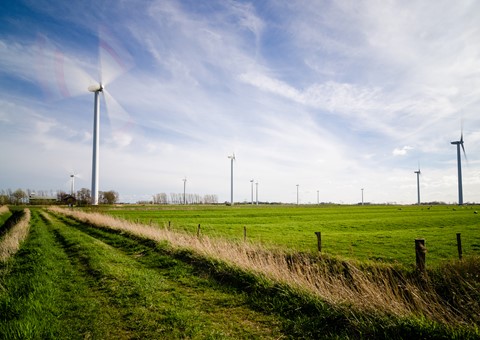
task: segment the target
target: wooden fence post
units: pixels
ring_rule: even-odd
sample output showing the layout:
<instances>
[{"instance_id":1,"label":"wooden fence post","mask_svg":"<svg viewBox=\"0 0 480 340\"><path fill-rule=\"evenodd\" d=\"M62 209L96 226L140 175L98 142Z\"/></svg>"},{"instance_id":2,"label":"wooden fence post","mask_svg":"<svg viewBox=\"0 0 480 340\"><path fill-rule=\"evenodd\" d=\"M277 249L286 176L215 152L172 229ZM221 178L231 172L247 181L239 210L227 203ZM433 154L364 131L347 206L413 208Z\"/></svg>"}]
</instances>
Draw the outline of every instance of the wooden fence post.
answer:
<instances>
[{"instance_id":1,"label":"wooden fence post","mask_svg":"<svg viewBox=\"0 0 480 340\"><path fill-rule=\"evenodd\" d=\"M168 230L170 230L171 225L171 221L168 221Z\"/></svg>"},{"instance_id":2,"label":"wooden fence post","mask_svg":"<svg viewBox=\"0 0 480 340\"><path fill-rule=\"evenodd\" d=\"M318 251L321 252L321 232L315 232L315 233L317 237L317 243Z\"/></svg>"},{"instance_id":3,"label":"wooden fence post","mask_svg":"<svg viewBox=\"0 0 480 340\"><path fill-rule=\"evenodd\" d=\"M461 233L457 233L456 235L457 239L457 244L459 260L462 260L462 248L461 237Z\"/></svg>"},{"instance_id":4,"label":"wooden fence post","mask_svg":"<svg viewBox=\"0 0 480 340\"><path fill-rule=\"evenodd\" d=\"M424 272L425 270L426 249L425 244L425 239L415 239L416 264L417 268L420 272Z\"/></svg>"},{"instance_id":5,"label":"wooden fence post","mask_svg":"<svg viewBox=\"0 0 480 340\"><path fill-rule=\"evenodd\" d=\"M200 235L200 232L201 228L200 224L198 224L197 233L197 237L201 236Z\"/></svg>"},{"instance_id":6,"label":"wooden fence post","mask_svg":"<svg viewBox=\"0 0 480 340\"><path fill-rule=\"evenodd\" d=\"M245 225L244 227L243 235L244 237L244 243L246 240L247 234L247 230Z\"/></svg>"}]
</instances>

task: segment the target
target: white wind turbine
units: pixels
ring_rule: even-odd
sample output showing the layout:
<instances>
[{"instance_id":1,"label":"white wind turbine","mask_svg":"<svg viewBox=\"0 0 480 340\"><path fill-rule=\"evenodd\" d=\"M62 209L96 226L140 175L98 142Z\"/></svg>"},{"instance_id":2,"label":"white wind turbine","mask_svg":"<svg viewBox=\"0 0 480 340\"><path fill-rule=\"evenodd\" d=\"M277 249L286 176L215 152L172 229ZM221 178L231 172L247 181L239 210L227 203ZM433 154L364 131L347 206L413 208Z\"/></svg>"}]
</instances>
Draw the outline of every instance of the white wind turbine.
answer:
<instances>
[{"instance_id":1,"label":"white wind turbine","mask_svg":"<svg viewBox=\"0 0 480 340\"><path fill-rule=\"evenodd\" d=\"M420 197L420 186L419 177L421 173L420 168L419 166L418 169L418 170L413 172L416 174L417 180L417 199L418 203L416 204L420 205L421 204Z\"/></svg>"},{"instance_id":2,"label":"white wind turbine","mask_svg":"<svg viewBox=\"0 0 480 340\"><path fill-rule=\"evenodd\" d=\"M70 181L70 195L73 196L75 195L75 178L80 176L78 175L80 174L72 173L70 176L71 180Z\"/></svg>"},{"instance_id":3,"label":"white wind turbine","mask_svg":"<svg viewBox=\"0 0 480 340\"><path fill-rule=\"evenodd\" d=\"M231 198L230 202L233 207L234 204L234 196L233 191L234 193L234 183L233 179L234 173L234 167L235 155L233 152L232 156L228 156L229 159L231 159Z\"/></svg>"},{"instance_id":4,"label":"white wind turbine","mask_svg":"<svg viewBox=\"0 0 480 340\"><path fill-rule=\"evenodd\" d=\"M98 205L99 173L99 152L100 130L100 93L104 94L105 105L114 106L116 115L120 115L119 119L128 122L128 115L114 99L105 89L105 84L112 81L131 66L129 62L129 56L120 46L116 45L112 39L107 39L103 31L100 31L100 46L99 50L100 58L99 83L89 86L87 90L94 93L94 113L93 136L92 167L92 182L91 191L92 205ZM118 141L120 136L113 136ZM110 115L110 119L114 118Z\"/></svg>"}]
</instances>

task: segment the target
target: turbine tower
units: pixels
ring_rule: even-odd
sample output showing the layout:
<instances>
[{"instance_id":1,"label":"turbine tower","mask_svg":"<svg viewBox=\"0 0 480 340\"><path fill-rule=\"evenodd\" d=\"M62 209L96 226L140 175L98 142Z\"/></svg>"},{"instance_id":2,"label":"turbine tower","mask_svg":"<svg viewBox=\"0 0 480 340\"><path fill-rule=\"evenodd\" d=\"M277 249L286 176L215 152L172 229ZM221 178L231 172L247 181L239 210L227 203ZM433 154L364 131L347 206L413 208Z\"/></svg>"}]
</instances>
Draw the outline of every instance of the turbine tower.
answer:
<instances>
[{"instance_id":1,"label":"turbine tower","mask_svg":"<svg viewBox=\"0 0 480 340\"><path fill-rule=\"evenodd\" d=\"M452 145L456 145L457 149L457 157L458 177L458 205L463 205L463 197L462 176L461 163L460 146L461 146L465 159L467 159L464 146L463 135L463 128L461 132L461 137L459 141L455 141L451 142Z\"/></svg>"},{"instance_id":2,"label":"turbine tower","mask_svg":"<svg viewBox=\"0 0 480 340\"><path fill-rule=\"evenodd\" d=\"M74 196L74 184L75 176L77 175L73 174L71 176L70 174L71 180L71 196Z\"/></svg>"},{"instance_id":3,"label":"turbine tower","mask_svg":"<svg viewBox=\"0 0 480 340\"><path fill-rule=\"evenodd\" d=\"M417 197L418 203L416 204L420 205L421 204L420 197L420 186L419 177L421 173L420 168L418 168L418 170L413 172L417 175Z\"/></svg>"},{"instance_id":4,"label":"turbine tower","mask_svg":"<svg viewBox=\"0 0 480 340\"><path fill-rule=\"evenodd\" d=\"M233 152L232 156L228 156L229 159L231 159L231 200L230 202L233 207L234 204L233 192L234 186L233 179L234 169L233 165L235 160L235 155Z\"/></svg>"},{"instance_id":5,"label":"turbine tower","mask_svg":"<svg viewBox=\"0 0 480 340\"><path fill-rule=\"evenodd\" d=\"M91 192L92 198L91 205L98 205L98 197L99 199L98 191L99 169L99 149L100 107L100 100L99 95L104 89L103 85L100 82L99 84L90 86L88 89L89 91L94 93L94 114L93 137L93 142L92 165L92 181Z\"/></svg>"},{"instance_id":6,"label":"turbine tower","mask_svg":"<svg viewBox=\"0 0 480 340\"><path fill-rule=\"evenodd\" d=\"M184 189L183 192L183 204L186 205L186 186L187 178L185 177L186 178L182 179L184 183L183 188Z\"/></svg>"},{"instance_id":7,"label":"turbine tower","mask_svg":"<svg viewBox=\"0 0 480 340\"><path fill-rule=\"evenodd\" d=\"M252 206L254 204L253 201L253 191L254 191L253 187L254 179L252 179L250 180L251 184L251 202Z\"/></svg>"},{"instance_id":8,"label":"turbine tower","mask_svg":"<svg viewBox=\"0 0 480 340\"><path fill-rule=\"evenodd\" d=\"M296 184L297 191L296 189L297 193L297 199L296 204L299 205L299 184Z\"/></svg>"}]
</instances>

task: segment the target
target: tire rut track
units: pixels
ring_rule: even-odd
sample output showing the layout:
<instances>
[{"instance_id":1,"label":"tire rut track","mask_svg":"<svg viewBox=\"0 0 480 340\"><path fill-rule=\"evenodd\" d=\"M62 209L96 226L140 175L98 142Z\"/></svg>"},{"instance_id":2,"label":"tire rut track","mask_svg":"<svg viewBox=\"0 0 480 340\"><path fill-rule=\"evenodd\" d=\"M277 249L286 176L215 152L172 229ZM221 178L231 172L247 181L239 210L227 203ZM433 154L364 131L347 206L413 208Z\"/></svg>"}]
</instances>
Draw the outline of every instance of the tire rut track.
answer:
<instances>
[{"instance_id":1,"label":"tire rut track","mask_svg":"<svg viewBox=\"0 0 480 340\"><path fill-rule=\"evenodd\" d=\"M98 288L97 283L101 274L88 266L88 259L84 256L77 256L75 248L79 248L74 242L70 242L63 235L61 231L61 227L57 225L55 217L45 211L38 213L44 225L37 225L37 227L45 227L52 236L59 250L63 252L68 259L73 272L72 277L73 280L71 290L67 289L66 294L75 294L75 300L83 300L82 303L74 303L71 313L78 315L75 311L79 308L83 309L87 323L87 329L82 335L83 338L108 338L109 330L115 328L115 338L120 339L127 339L132 338L134 334L121 322L121 312L111 304L108 295Z\"/></svg>"}]
</instances>

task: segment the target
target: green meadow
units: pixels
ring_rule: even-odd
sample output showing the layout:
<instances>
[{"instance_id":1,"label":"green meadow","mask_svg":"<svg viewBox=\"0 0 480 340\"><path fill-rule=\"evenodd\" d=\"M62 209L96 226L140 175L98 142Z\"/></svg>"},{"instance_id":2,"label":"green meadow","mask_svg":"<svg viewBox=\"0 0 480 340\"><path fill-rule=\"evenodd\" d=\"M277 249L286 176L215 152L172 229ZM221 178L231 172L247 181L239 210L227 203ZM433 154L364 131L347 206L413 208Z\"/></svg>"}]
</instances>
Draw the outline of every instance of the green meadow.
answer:
<instances>
[{"instance_id":1,"label":"green meadow","mask_svg":"<svg viewBox=\"0 0 480 340\"><path fill-rule=\"evenodd\" d=\"M479 337L480 277L475 207L447 207L339 206L233 206L102 206L84 209L104 214L86 213L80 209L45 208L15 209L1 226L0 247L25 215L29 218L29 233L20 240L18 251L0 262L0 339L331 339L412 338L475 339ZM427 263L432 263L424 273L401 268L414 265L414 240L417 236L427 238ZM465 259L456 262L456 232L463 233ZM327 256L310 256L317 253L315 231L321 231ZM379 258L399 265L376 265ZM244 242L243 227L247 227L247 242ZM201 235L212 237L196 237L199 223ZM124 223L124 219L142 224ZM344 261L345 257L361 261Z\"/></svg>"},{"instance_id":2,"label":"green meadow","mask_svg":"<svg viewBox=\"0 0 480 340\"><path fill-rule=\"evenodd\" d=\"M370 260L401 264L409 266L415 263L414 239L421 238L426 239L427 265L436 265L443 261L458 258L456 234L461 232L463 256L480 254L480 214L476 214L480 206L393 206L387 205L343 206L339 205L313 206L291 206L287 205L261 206L237 205L232 207L222 206L159 206L127 206L100 208L101 211L116 217L146 224L155 224L162 228L170 225L170 229L183 231L196 234L200 223L200 232L211 237L221 237L239 241L244 240L244 226L246 230L246 239L250 242L259 243L268 248L279 247L297 252L317 252L317 239L314 232L321 232L322 244L322 252L351 259Z\"/></svg>"}]
</instances>

